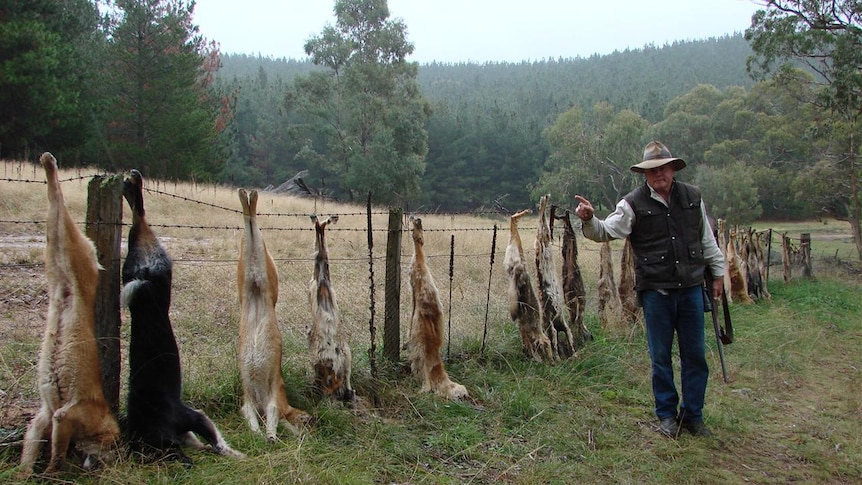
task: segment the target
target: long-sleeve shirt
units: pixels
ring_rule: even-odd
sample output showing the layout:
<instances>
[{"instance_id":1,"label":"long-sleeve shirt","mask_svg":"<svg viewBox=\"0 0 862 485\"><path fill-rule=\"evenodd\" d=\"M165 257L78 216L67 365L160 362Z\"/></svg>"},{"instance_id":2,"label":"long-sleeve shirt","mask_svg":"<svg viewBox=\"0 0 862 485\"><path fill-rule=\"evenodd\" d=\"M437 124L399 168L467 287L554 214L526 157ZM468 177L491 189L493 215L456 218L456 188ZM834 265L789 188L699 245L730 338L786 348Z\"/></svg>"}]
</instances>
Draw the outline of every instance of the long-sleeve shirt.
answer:
<instances>
[{"instance_id":1,"label":"long-sleeve shirt","mask_svg":"<svg viewBox=\"0 0 862 485\"><path fill-rule=\"evenodd\" d=\"M603 220L594 216L589 221L583 221L582 230L585 237L594 241L601 242L617 239L624 239L630 235L635 221L635 214L632 208L625 199L621 199L617 204L614 211ZM714 278L722 278L725 271L725 258L717 244L702 201L700 205L704 224L701 239L705 259ZM667 206L667 201L650 187L651 198Z\"/></svg>"}]
</instances>

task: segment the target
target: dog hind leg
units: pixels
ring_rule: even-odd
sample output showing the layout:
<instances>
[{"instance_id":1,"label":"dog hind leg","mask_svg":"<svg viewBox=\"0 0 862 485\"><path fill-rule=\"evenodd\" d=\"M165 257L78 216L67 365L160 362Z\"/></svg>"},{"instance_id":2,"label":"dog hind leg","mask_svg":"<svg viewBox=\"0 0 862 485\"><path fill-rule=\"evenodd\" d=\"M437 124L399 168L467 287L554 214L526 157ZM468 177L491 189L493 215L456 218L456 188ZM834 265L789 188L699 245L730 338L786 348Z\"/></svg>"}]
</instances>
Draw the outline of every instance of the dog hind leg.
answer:
<instances>
[{"instance_id":1,"label":"dog hind leg","mask_svg":"<svg viewBox=\"0 0 862 485\"><path fill-rule=\"evenodd\" d=\"M32 420L25 434L21 462L23 474L28 474L32 473L34 465L39 456L42 445L52 433L52 419L48 410L43 406Z\"/></svg>"},{"instance_id":2,"label":"dog hind leg","mask_svg":"<svg viewBox=\"0 0 862 485\"><path fill-rule=\"evenodd\" d=\"M243 453L233 450L225 440L215 425L206 414L199 410L194 410L190 408L186 407L185 420L185 428L201 437L212 446L213 450L220 455L241 458L246 457Z\"/></svg>"},{"instance_id":3,"label":"dog hind leg","mask_svg":"<svg viewBox=\"0 0 862 485\"><path fill-rule=\"evenodd\" d=\"M272 398L266 407L266 432L267 440L274 442L277 438L277 429L281 414L275 396L272 396Z\"/></svg>"},{"instance_id":4,"label":"dog hind leg","mask_svg":"<svg viewBox=\"0 0 862 485\"><path fill-rule=\"evenodd\" d=\"M244 396L241 412L249 424L251 430L255 433L260 433L261 431L260 425L258 419L258 414L255 406L252 400L249 396Z\"/></svg>"}]
</instances>

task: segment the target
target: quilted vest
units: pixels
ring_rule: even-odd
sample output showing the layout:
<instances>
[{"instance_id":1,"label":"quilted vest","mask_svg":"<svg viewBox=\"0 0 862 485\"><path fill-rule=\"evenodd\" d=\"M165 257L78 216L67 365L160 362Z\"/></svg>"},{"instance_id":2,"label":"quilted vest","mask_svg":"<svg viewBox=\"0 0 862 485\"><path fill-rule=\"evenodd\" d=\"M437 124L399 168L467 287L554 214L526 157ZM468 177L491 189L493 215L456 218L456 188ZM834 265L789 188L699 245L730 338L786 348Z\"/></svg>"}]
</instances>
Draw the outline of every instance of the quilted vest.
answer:
<instances>
[{"instance_id":1,"label":"quilted vest","mask_svg":"<svg viewBox=\"0 0 862 485\"><path fill-rule=\"evenodd\" d=\"M634 211L635 216L630 238L635 258L635 290L685 288L700 285L703 280L705 265L702 243L703 220L701 212L701 195L698 187L675 181L672 187L668 207L650 197L650 190L646 183L632 191L624 197Z\"/></svg>"}]
</instances>

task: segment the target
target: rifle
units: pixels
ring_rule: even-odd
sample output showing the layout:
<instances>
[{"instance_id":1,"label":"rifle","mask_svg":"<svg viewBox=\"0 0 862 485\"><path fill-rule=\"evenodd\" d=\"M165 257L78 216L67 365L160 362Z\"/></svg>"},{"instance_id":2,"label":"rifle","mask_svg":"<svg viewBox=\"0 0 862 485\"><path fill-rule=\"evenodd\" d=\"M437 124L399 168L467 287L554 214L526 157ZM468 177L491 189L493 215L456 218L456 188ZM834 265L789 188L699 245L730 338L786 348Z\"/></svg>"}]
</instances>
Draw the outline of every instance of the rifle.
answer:
<instances>
[{"instance_id":1,"label":"rifle","mask_svg":"<svg viewBox=\"0 0 862 485\"><path fill-rule=\"evenodd\" d=\"M729 310L728 299L726 291L722 291L721 297L724 320L725 325L721 332L721 342L724 344L731 344L734 340L732 323Z\"/></svg>"},{"instance_id":2,"label":"rifle","mask_svg":"<svg viewBox=\"0 0 862 485\"><path fill-rule=\"evenodd\" d=\"M717 312L715 307L718 301L712 297L712 288L713 278L708 268L705 273L706 287L704 290L704 310L711 313L717 344L722 371L724 382L728 383L728 378L726 364L723 350L723 346L733 342L733 332L726 293L723 291L721 297L721 303L723 307L723 314L725 322L725 329L718 322Z\"/></svg>"}]
</instances>

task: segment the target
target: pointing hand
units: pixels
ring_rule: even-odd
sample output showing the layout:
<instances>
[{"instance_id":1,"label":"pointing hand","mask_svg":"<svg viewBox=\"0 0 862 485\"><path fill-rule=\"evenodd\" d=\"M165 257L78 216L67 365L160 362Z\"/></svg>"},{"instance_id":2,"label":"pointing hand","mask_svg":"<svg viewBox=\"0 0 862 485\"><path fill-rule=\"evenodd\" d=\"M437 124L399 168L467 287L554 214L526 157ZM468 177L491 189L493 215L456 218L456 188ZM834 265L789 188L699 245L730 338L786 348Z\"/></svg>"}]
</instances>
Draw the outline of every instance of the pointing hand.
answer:
<instances>
[{"instance_id":1,"label":"pointing hand","mask_svg":"<svg viewBox=\"0 0 862 485\"><path fill-rule=\"evenodd\" d=\"M590 201L583 197L579 195L575 195L575 199L578 201L578 205L575 211L576 215L583 221L587 221L593 218L594 213L594 209Z\"/></svg>"}]
</instances>

